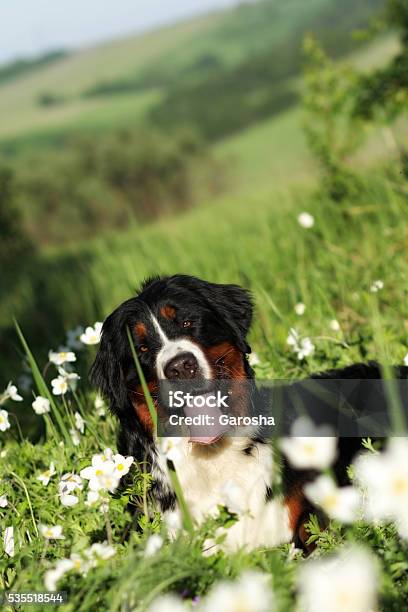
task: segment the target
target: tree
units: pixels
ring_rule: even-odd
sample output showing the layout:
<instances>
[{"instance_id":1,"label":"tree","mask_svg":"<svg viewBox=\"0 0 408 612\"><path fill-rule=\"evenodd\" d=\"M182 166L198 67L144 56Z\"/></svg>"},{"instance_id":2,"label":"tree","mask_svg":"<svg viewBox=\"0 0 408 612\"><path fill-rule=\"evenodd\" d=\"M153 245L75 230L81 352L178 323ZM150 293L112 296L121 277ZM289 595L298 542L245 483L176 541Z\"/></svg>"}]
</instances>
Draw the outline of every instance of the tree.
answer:
<instances>
[{"instance_id":1,"label":"tree","mask_svg":"<svg viewBox=\"0 0 408 612\"><path fill-rule=\"evenodd\" d=\"M319 164L322 176L322 188L334 201L339 202L356 194L360 188L357 177L347 165L347 159L358 147L362 140L362 119L352 113L355 97L354 91L357 81L357 73L350 67L336 63L330 59L314 37L309 35L304 40L305 68L305 87L303 97L303 106L306 113L304 127L309 146Z\"/></svg>"},{"instance_id":2,"label":"tree","mask_svg":"<svg viewBox=\"0 0 408 612\"><path fill-rule=\"evenodd\" d=\"M382 24L383 28L397 29L399 33L401 50L386 66L373 71L367 75L361 75L357 84L354 111L354 116L369 120L373 120L377 118L382 118L388 121L392 120L408 107L408 0L389 0L387 5Z\"/></svg>"}]
</instances>

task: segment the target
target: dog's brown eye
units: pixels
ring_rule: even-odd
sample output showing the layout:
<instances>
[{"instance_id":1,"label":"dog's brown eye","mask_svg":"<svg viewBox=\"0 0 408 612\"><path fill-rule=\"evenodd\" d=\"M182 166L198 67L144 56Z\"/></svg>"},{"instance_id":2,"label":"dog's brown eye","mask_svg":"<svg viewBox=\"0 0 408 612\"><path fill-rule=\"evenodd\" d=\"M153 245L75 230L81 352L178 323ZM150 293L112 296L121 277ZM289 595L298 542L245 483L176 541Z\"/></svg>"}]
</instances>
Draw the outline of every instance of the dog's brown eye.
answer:
<instances>
[{"instance_id":1,"label":"dog's brown eye","mask_svg":"<svg viewBox=\"0 0 408 612\"><path fill-rule=\"evenodd\" d=\"M182 323L183 328L188 328L192 326L192 322L190 320L187 320L183 321L183 325Z\"/></svg>"},{"instance_id":2,"label":"dog's brown eye","mask_svg":"<svg viewBox=\"0 0 408 612\"><path fill-rule=\"evenodd\" d=\"M143 344L141 346L140 344L139 350L143 353L147 352L148 350L148 349L147 345Z\"/></svg>"}]
</instances>

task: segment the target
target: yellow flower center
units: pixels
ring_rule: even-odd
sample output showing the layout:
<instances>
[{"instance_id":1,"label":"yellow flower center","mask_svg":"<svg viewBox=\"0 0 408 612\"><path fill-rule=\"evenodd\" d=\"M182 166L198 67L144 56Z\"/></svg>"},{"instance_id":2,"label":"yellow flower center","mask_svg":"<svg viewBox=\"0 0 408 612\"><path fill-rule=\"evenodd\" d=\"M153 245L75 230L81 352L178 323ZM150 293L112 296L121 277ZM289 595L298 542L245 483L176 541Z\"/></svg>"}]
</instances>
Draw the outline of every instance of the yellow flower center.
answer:
<instances>
[{"instance_id":1,"label":"yellow flower center","mask_svg":"<svg viewBox=\"0 0 408 612\"><path fill-rule=\"evenodd\" d=\"M103 471L99 469L98 468L95 472L96 477L97 476L101 476L103 473Z\"/></svg>"},{"instance_id":2,"label":"yellow flower center","mask_svg":"<svg viewBox=\"0 0 408 612\"><path fill-rule=\"evenodd\" d=\"M337 593L336 599L343 609L346 609L352 600L352 596L348 593L345 591L341 591Z\"/></svg>"},{"instance_id":3,"label":"yellow flower center","mask_svg":"<svg viewBox=\"0 0 408 612\"><path fill-rule=\"evenodd\" d=\"M331 510L336 507L338 502L338 499L337 494L333 493L326 496L323 501L323 507L327 509L327 510Z\"/></svg>"},{"instance_id":4,"label":"yellow flower center","mask_svg":"<svg viewBox=\"0 0 408 612\"><path fill-rule=\"evenodd\" d=\"M393 487L394 491L397 495L401 495L405 494L408 490L408 479L401 477L399 477L393 481Z\"/></svg>"},{"instance_id":5,"label":"yellow flower center","mask_svg":"<svg viewBox=\"0 0 408 612\"><path fill-rule=\"evenodd\" d=\"M314 444L309 442L310 443L305 443L304 446L305 453L311 456L314 456L316 451L315 446Z\"/></svg>"},{"instance_id":6,"label":"yellow flower center","mask_svg":"<svg viewBox=\"0 0 408 612\"><path fill-rule=\"evenodd\" d=\"M118 464L117 469L118 471L122 471L124 469L124 465L121 463L122 464Z\"/></svg>"}]
</instances>

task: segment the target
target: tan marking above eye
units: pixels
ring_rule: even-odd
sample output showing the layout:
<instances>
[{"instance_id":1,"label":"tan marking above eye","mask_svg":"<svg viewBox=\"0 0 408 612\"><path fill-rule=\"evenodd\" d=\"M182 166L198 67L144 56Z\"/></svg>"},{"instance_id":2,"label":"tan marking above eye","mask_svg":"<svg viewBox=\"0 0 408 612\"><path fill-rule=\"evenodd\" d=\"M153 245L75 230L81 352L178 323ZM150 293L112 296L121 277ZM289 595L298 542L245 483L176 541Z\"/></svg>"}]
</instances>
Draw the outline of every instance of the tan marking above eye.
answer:
<instances>
[{"instance_id":1,"label":"tan marking above eye","mask_svg":"<svg viewBox=\"0 0 408 612\"><path fill-rule=\"evenodd\" d=\"M176 317L176 312L175 308L169 305L165 305L160 308L160 313L162 317L172 320Z\"/></svg>"},{"instance_id":2,"label":"tan marking above eye","mask_svg":"<svg viewBox=\"0 0 408 612\"><path fill-rule=\"evenodd\" d=\"M141 340L146 337L147 333L147 330L145 324L141 322L137 322L135 326L135 332L138 338Z\"/></svg>"}]
</instances>

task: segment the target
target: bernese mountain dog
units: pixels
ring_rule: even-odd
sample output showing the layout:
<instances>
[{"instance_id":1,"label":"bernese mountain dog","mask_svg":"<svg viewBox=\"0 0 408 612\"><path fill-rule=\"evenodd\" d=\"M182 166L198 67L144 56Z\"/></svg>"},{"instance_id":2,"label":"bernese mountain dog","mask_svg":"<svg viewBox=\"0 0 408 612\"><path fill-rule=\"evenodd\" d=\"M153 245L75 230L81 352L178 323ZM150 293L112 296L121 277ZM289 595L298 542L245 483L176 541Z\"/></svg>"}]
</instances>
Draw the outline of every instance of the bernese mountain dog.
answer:
<instances>
[{"instance_id":1,"label":"bernese mountain dog","mask_svg":"<svg viewBox=\"0 0 408 612\"><path fill-rule=\"evenodd\" d=\"M118 451L125 455L131 455L152 474L152 493L162 513L176 509L177 503L158 444L149 410L137 372L127 332L131 331L136 352L147 384L159 414L161 409L157 388L160 381L228 380L235 381L251 381L255 376L247 358L251 350L246 340L253 314L253 305L250 293L237 285L211 283L191 276L176 275L168 277L155 277L144 282L137 295L121 304L104 322L101 343L91 371L91 381L109 399L111 410L119 418ZM252 431L244 436L221 436L193 439L183 438L179 457L175 466L191 515L198 523L221 502L221 492L225 482L232 481L242 497L242 504L248 511L228 531L225 547L232 549L242 546L250 548L275 546L290 541L307 551L308 536L305 526L311 512L317 512L303 495L303 483L314 476L310 472L294 470L283 459L283 466L275 460L272 446L260 431ZM341 379L378 379L381 375L378 364L358 364L316 376ZM338 457L334 470L341 485L347 482L346 468L361 445L359 438L339 439ZM281 493L275 494L272 484L279 478L282 482ZM396 376L407 378L408 368L400 367Z\"/></svg>"}]
</instances>

